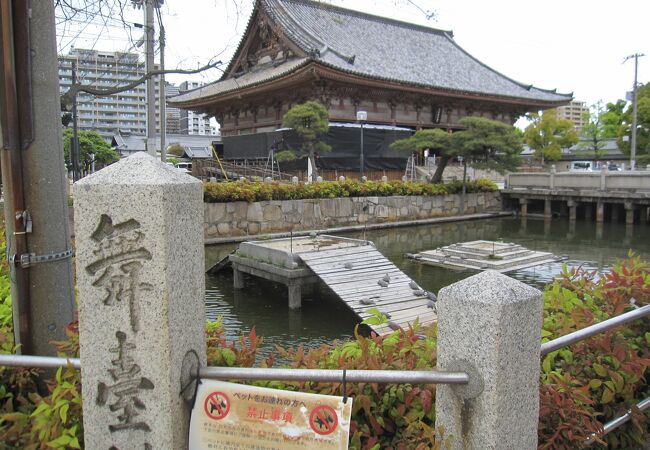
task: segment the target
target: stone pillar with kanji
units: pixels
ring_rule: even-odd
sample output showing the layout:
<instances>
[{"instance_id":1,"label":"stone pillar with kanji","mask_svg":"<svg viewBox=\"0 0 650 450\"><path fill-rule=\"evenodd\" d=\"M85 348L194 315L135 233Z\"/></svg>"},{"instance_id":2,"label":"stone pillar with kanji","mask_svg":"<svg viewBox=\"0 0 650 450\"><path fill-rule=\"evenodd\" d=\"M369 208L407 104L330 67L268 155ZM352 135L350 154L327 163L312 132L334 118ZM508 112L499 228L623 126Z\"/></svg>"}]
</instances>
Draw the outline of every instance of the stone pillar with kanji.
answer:
<instances>
[{"instance_id":1,"label":"stone pillar with kanji","mask_svg":"<svg viewBox=\"0 0 650 450\"><path fill-rule=\"evenodd\" d=\"M201 365L205 365L205 338L203 218L202 185L197 179L177 171L145 153L137 153L85 178L74 185L75 227L77 257L76 264L79 298L80 355L81 363L84 437L86 449L124 450L129 449L157 450L187 448L190 407L187 400L193 393L192 383Z\"/></svg>"}]
</instances>

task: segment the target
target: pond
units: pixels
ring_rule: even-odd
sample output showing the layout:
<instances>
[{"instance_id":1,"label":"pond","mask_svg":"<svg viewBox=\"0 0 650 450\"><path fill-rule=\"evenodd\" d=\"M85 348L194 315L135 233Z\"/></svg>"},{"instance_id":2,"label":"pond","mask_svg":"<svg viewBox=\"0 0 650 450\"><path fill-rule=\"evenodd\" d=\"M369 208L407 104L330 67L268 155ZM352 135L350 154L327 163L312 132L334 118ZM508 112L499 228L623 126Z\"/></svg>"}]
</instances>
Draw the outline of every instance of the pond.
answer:
<instances>
[{"instance_id":1,"label":"pond","mask_svg":"<svg viewBox=\"0 0 650 450\"><path fill-rule=\"evenodd\" d=\"M630 249L646 259L650 259L650 224L638 224L630 227L622 223L610 223L598 224L587 221L570 222L563 219L544 220L508 217L504 218L395 228L384 230L366 231L365 238L374 242L378 250L424 288L437 293L441 288L471 275L476 272L461 272L419 264L405 257L405 253L432 249L453 243L483 239L518 243L536 251L545 251L567 257L564 262L556 262L508 273L512 277L541 289L561 271L563 263L569 266L601 271L627 255ZM302 343L311 347L337 340L351 339L358 318L324 285L303 295L302 309L296 312L288 310L286 286L248 276L244 290L233 290L232 271L227 270L215 275L206 275L206 309L209 320L222 315L228 337L233 339L255 327L257 333L264 338L262 355L272 351L276 345L294 346ZM208 267L237 248L237 243L206 247L206 266ZM342 233L341 236L363 239L363 232Z\"/></svg>"}]
</instances>

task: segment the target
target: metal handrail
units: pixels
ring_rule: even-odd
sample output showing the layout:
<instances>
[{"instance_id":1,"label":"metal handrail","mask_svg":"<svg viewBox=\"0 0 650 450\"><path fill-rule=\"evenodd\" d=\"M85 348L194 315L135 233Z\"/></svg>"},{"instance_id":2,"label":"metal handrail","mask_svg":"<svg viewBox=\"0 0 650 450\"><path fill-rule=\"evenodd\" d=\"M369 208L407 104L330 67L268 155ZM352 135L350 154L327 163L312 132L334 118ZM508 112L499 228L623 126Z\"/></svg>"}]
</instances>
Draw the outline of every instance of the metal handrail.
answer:
<instances>
[{"instance_id":1,"label":"metal handrail","mask_svg":"<svg viewBox=\"0 0 650 450\"><path fill-rule=\"evenodd\" d=\"M596 437L603 436L616 429L625 423L629 421L632 415L632 411L630 408L627 413L605 424L602 431L598 433L593 433L586 439L585 444L590 445L594 444L596 441ZM650 407L650 397L649 397L636 404L636 406L640 411L644 411Z\"/></svg>"},{"instance_id":2,"label":"metal handrail","mask_svg":"<svg viewBox=\"0 0 650 450\"><path fill-rule=\"evenodd\" d=\"M75 369L80 369L80 360L76 358L48 357L29 355L15 355L0 355L0 366L17 367L29 367L45 369L57 369L55 368L70 366Z\"/></svg>"},{"instance_id":3,"label":"metal handrail","mask_svg":"<svg viewBox=\"0 0 650 450\"><path fill-rule=\"evenodd\" d=\"M343 381L343 371L339 369L335 370L315 369L250 368L205 367L199 370L200 378L219 379L263 380L304 381L339 382ZM410 371L392 370L346 370L345 378L347 382L370 382L384 384L469 384L469 374L462 372L451 372L431 370Z\"/></svg>"},{"instance_id":4,"label":"metal handrail","mask_svg":"<svg viewBox=\"0 0 650 450\"><path fill-rule=\"evenodd\" d=\"M566 335L545 343L541 347L541 356L544 356L551 352L588 338L613 328L641 318L650 314L650 304L628 312ZM619 427L630 420L633 411L629 410L627 413L605 424L599 433L593 433L585 442L586 445L591 445L596 442L596 438L605 435ZM650 406L650 396L636 405L642 412Z\"/></svg>"},{"instance_id":5,"label":"metal handrail","mask_svg":"<svg viewBox=\"0 0 650 450\"><path fill-rule=\"evenodd\" d=\"M583 340L608 330L614 327L619 326L638 319L650 314L650 304L636 309L585 328L545 343L541 345L541 357L549 353L556 350L570 345L581 340Z\"/></svg>"},{"instance_id":6,"label":"metal handrail","mask_svg":"<svg viewBox=\"0 0 650 450\"><path fill-rule=\"evenodd\" d=\"M203 367L199 371L199 377L208 379L237 380L317 381L322 382L342 382L344 378L343 370L304 369L257 368ZM368 382L386 384L469 384L469 374L462 372L451 372L431 370L410 371L390 370L345 370L345 378L346 382ZM34 367L48 369L69 366L79 370L81 366L79 358L68 358L22 355L0 355L0 366L19 367Z\"/></svg>"}]
</instances>

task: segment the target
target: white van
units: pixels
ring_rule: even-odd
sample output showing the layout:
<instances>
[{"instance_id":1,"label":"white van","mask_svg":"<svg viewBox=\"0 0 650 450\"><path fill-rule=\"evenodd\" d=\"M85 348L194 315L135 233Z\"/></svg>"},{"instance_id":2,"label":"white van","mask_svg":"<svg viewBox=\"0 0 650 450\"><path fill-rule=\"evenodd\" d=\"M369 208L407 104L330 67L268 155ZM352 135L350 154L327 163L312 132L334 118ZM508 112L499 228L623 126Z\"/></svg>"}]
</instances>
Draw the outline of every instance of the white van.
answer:
<instances>
[{"instance_id":1,"label":"white van","mask_svg":"<svg viewBox=\"0 0 650 450\"><path fill-rule=\"evenodd\" d=\"M185 173L191 173L192 169L192 163L190 162L180 162L176 164L176 168L182 172Z\"/></svg>"},{"instance_id":2,"label":"white van","mask_svg":"<svg viewBox=\"0 0 650 450\"><path fill-rule=\"evenodd\" d=\"M573 161L575 162L571 162L569 169L570 172L589 172L593 171L593 165L591 161Z\"/></svg>"}]
</instances>

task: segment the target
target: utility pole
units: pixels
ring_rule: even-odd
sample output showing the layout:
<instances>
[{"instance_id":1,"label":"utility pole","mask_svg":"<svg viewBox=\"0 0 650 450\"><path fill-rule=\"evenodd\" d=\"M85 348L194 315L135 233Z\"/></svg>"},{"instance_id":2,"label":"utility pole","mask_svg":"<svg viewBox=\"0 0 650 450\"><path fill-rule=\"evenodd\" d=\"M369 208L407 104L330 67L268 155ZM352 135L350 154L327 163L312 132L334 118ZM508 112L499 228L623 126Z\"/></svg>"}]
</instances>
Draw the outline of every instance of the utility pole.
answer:
<instances>
[{"instance_id":1,"label":"utility pole","mask_svg":"<svg viewBox=\"0 0 650 450\"><path fill-rule=\"evenodd\" d=\"M147 152L153 156L157 155L154 143L154 138L156 133L155 112L155 86L154 77L149 77L146 82L147 104L147 129L146 144ZM153 0L143 0L145 4L145 39L146 43L145 50L145 72L149 73L154 70L154 13Z\"/></svg>"},{"instance_id":2,"label":"utility pole","mask_svg":"<svg viewBox=\"0 0 650 450\"><path fill-rule=\"evenodd\" d=\"M77 181L81 178L80 173L80 151L79 147L78 124L77 95L75 94L72 98L73 135L70 145L70 156L73 172L73 181ZM72 63L72 86L76 85L77 81L77 65L74 60Z\"/></svg>"},{"instance_id":3,"label":"utility pole","mask_svg":"<svg viewBox=\"0 0 650 450\"><path fill-rule=\"evenodd\" d=\"M75 305L72 274L67 194L68 180L65 173L60 112L60 103L51 100L59 97L54 6L50 1L27 2L0 0L0 90L0 116L2 124L2 175L5 198L5 219L14 320L15 341L22 354L55 355L56 351L48 342L65 339L65 328L74 318Z\"/></svg>"},{"instance_id":4,"label":"utility pole","mask_svg":"<svg viewBox=\"0 0 650 450\"><path fill-rule=\"evenodd\" d=\"M633 118L632 129L631 142L630 165L630 170L635 170L636 164L636 146L637 124L637 86L638 82L637 78L638 72L638 58L645 56L644 54L636 53L635 54L627 56L624 61L624 63L628 60L634 58L635 63L634 70L634 80L632 96L633 108Z\"/></svg>"},{"instance_id":5,"label":"utility pole","mask_svg":"<svg viewBox=\"0 0 650 450\"><path fill-rule=\"evenodd\" d=\"M159 77L159 105L160 127L160 143L161 161L166 163L166 100L165 77L163 72ZM159 19L159 38L160 60L160 70L165 71L165 31L162 22L159 8L157 11Z\"/></svg>"}]
</instances>

